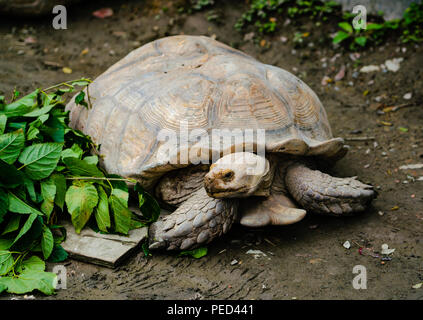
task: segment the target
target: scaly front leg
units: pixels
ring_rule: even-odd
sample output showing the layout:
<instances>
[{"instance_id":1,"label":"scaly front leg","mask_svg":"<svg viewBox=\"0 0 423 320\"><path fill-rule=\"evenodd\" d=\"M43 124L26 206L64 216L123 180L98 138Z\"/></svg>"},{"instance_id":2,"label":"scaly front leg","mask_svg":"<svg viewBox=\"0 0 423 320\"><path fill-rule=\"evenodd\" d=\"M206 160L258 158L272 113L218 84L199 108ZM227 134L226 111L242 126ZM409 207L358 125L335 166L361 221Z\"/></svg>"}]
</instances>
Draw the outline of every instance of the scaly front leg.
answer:
<instances>
[{"instance_id":1,"label":"scaly front leg","mask_svg":"<svg viewBox=\"0 0 423 320\"><path fill-rule=\"evenodd\" d=\"M238 199L217 199L209 197L203 187L195 192L171 214L152 224L149 231L150 249L184 250L191 249L210 242L214 239L226 233L231 227L236 217L238 205Z\"/></svg>"},{"instance_id":2,"label":"scaly front leg","mask_svg":"<svg viewBox=\"0 0 423 320\"><path fill-rule=\"evenodd\" d=\"M323 214L336 215L349 215L355 212L364 211L375 196L376 194L371 185L363 184L354 177L348 178L337 178L321 172L317 170L311 170L304 165L299 163L291 165L287 168L286 179L286 184L287 188L291 194L300 205L307 210Z\"/></svg>"}]
</instances>

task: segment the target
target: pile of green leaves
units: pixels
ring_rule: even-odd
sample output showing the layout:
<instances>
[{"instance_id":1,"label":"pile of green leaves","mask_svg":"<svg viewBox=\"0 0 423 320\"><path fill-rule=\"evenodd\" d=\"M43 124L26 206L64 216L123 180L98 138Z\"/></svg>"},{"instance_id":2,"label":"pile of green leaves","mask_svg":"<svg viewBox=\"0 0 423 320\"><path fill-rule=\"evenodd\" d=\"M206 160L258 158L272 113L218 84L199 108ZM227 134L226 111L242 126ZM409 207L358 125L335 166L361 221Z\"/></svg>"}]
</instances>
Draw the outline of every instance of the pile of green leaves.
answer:
<instances>
[{"instance_id":1,"label":"pile of green leaves","mask_svg":"<svg viewBox=\"0 0 423 320\"><path fill-rule=\"evenodd\" d=\"M213 7L215 3L215 0L188 0L184 5L179 7L178 9L179 13L186 12L190 14L194 11L201 11L207 8Z\"/></svg>"},{"instance_id":2,"label":"pile of green leaves","mask_svg":"<svg viewBox=\"0 0 423 320\"><path fill-rule=\"evenodd\" d=\"M276 17L285 15L288 18L296 18L306 16L314 20L319 20L326 21L329 15L340 9L340 5L334 1L304 0L253 0L248 11L242 15L235 25L235 28L240 31L249 25L253 24L260 33L271 33L275 31L277 27L277 19Z\"/></svg>"},{"instance_id":3,"label":"pile of green leaves","mask_svg":"<svg viewBox=\"0 0 423 320\"><path fill-rule=\"evenodd\" d=\"M367 23L367 28L363 30L354 30L350 22L354 16L350 14L344 14L344 20L337 25L342 29L338 31L332 41L334 44L341 43L349 49L352 50L356 50L361 47L365 47L371 45L377 45L382 43L387 37L393 33L399 34L403 43L412 42L419 42L423 41L423 4L411 3L410 7L406 9L402 19L396 19L388 21L376 22Z\"/></svg>"},{"instance_id":4,"label":"pile of green leaves","mask_svg":"<svg viewBox=\"0 0 423 320\"><path fill-rule=\"evenodd\" d=\"M77 234L87 225L100 232L116 233L126 235L132 229L144 226L157 220L160 210L156 201L137 183L134 188L138 196L138 202L142 216L136 215L128 209L129 194L127 182L135 182L115 175L109 175L99 167L99 159L97 155L91 155L90 151L98 150L90 138L79 131L68 127L69 116L65 108L65 95L75 90L75 86L87 87L91 81L86 78L68 82L42 90L38 89L19 99L19 92L15 91L11 103L6 103L4 97L0 97L0 292L23 293L37 289L46 294L53 294L55 274L46 272L44 261L59 262L67 259L67 254L60 244L66 237L66 230L58 224L60 217L70 217ZM88 108L90 103L85 101L85 92L81 91L75 98L76 103Z\"/></svg>"},{"instance_id":5,"label":"pile of green leaves","mask_svg":"<svg viewBox=\"0 0 423 320\"><path fill-rule=\"evenodd\" d=\"M404 43L409 42L419 42L423 41L423 3L411 3L410 7L405 10L403 17L401 21L402 35L402 40Z\"/></svg>"},{"instance_id":6,"label":"pile of green leaves","mask_svg":"<svg viewBox=\"0 0 423 320\"><path fill-rule=\"evenodd\" d=\"M394 21L390 22L378 23L368 23L365 30L361 29L357 30L348 22L344 21L339 23L338 25L342 30L338 31L332 41L335 45L336 44L343 42L343 44L348 46L348 49L352 50L356 50L361 47L365 47L371 44L371 43L376 45L381 43L387 34L387 30L394 30L398 28L398 23Z\"/></svg>"}]
</instances>

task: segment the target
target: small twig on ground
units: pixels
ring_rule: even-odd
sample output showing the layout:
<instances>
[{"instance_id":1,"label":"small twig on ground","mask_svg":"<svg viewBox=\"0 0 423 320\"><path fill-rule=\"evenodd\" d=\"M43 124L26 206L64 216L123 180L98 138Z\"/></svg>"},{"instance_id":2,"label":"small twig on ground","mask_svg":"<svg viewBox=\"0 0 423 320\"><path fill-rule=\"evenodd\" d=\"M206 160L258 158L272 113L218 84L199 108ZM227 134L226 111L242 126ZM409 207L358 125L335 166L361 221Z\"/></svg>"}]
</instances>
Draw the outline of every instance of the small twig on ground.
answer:
<instances>
[{"instance_id":1,"label":"small twig on ground","mask_svg":"<svg viewBox=\"0 0 423 320\"><path fill-rule=\"evenodd\" d=\"M362 141L375 140L375 137L369 137L363 136L365 137L349 137L343 139L346 141Z\"/></svg>"}]
</instances>

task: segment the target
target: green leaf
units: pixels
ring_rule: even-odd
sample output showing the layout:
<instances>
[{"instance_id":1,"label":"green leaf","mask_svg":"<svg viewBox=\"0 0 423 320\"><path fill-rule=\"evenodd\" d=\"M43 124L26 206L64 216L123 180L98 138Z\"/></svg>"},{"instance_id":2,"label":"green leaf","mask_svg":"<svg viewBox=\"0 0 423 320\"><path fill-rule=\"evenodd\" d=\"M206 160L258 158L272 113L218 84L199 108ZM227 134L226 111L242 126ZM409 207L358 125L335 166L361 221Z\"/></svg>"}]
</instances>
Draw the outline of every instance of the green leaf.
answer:
<instances>
[{"instance_id":1,"label":"green leaf","mask_svg":"<svg viewBox=\"0 0 423 320\"><path fill-rule=\"evenodd\" d=\"M65 227L58 225L50 225L50 230L59 230L61 234L60 237L57 233L55 234L54 235L54 239L55 245L57 245L61 243L66 240L67 233Z\"/></svg>"},{"instance_id":2,"label":"green leaf","mask_svg":"<svg viewBox=\"0 0 423 320\"><path fill-rule=\"evenodd\" d=\"M366 30L378 30L383 28L383 24L372 23L368 23L366 27Z\"/></svg>"},{"instance_id":3,"label":"green leaf","mask_svg":"<svg viewBox=\"0 0 423 320\"><path fill-rule=\"evenodd\" d=\"M25 122L9 122L7 126L10 130L20 130L20 129L24 131L26 130L27 123Z\"/></svg>"},{"instance_id":4,"label":"green leaf","mask_svg":"<svg viewBox=\"0 0 423 320\"><path fill-rule=\"evenodd\" d=\"M12 246L13 240L14 239L0 238L0 250L7 250Z\"/></svg>"},{"instance_id":5,"label":"green leaf","mask_svg":"<svg viewBox=\"0 0 423 320\"><path fill-rule=\"evenodd\" d=\"M44 180L40 182L41 188L41 194L44 200L42 204L41 205L41 209L46 215L48 220L54 208L54 202L56 194L56 187L55 183L51 178Z\"/></svg>"},{"instance_id":6,"label":"green leaf","mask_svg":"<svg viewBox=\"0 0 423 320\"><path fill-rule=\"evenodd\" d=\"M1 235L5 235L5 234L13 232L19 229L20 219L21 219L21 215L19 215L13 214L10 218L4 230Z\"/></svg>"},{"instance_id":7,"label":"green leaf","mask_svg":"<svg viewBox=\"0 0 423 320\"><path fill-rule=\"evenodd\" d=\"M12 247L14 251L20 251L22 252L30 249L35 252L41 252L41 248L40 244L42 235L42 230L43 220L41 216L37 216L33 222L31 227L21 236L19 240L15 241L14 242ZM22 232L22 227L21 230Z\"/></svg>"},{"instance_id":8,"label":"green leaf","mask_svg":"<svg viewBox=\"0 0 423 320\"><path fill-rule=\"evenodd\" d=\"M32 207L22 200L16 195L13 193L9 191L9 206L8 210L12 212L23 214L34 214L42 216L44 214L43 213Z\"/></svg>"},{"instance_id":9,"label":"green leaf","mask_svg":"<svg viewBox=\"0 0 423 320\"><path fill-rule=\"evenodd\" d=\"M3 219L8 210L9 204L8 194L1 188L0 189L0 223L4 222L3 221Z\"/></svg>"},{"instance_id":10,"label":"green leaf","mask_svg":"<svg viewBox=\"0 0 423 320\"><path fill-rule=\"evenodd\" d=\"M33 213L31 213L28 218L27 220L16 237L13 242L13 244L15 243L31 228L34 221L37 217L37 214Z\"/></svg>"},{"instance_id":11,"label":"green leaf","mask_svg":"<svg viewBox=\"0 0 423 320\"><path fill-rule=\"evenodd\" d=\"M54 183L56 187L56 195L54 201L57 206L62 210L65 202L66 188L66 180L65 176L61 174L55 173L56 174L52 174L50 178Z\"/></svg>"},{"instance_id":12,"label":"green leaf","mask_svg":"<svg viewBox=\"0 0 423 320\"><path fill-rule=\"evenodd\" d=\"M14 102L8 105L7 104L1 112L0 110L0 115L3 114L7 116L8 117L14 117L21 116L31 111L35 108L37 107L37 97L39 93L38 89L33 92Z\"/></svg>"},{"instance_id":13,"label":"green leaf","mask_svg":"<svg viewBox=\"0 0 423 320\"><path fill-rule=\"evenodd\" d=\"M64 142L65 129L67 128L65 121L67 117L64 113L57 109L53 109L49 115L50 115L48 121L46 121L45 126L42 127L42 131L46 132L53 140L53 141L61 143Z\"/></svg>"},{"instance_id":14,"label":"green leaf","mask_svg":"<svg viewBox=\"0 0 423 320\"><path fill-rule=\"evenodd\" d=\"M110 206L113 212L114 219L115 225L115 231L123 234L127 234L131 228L131 224L132 214L125 203L125 200L121 198L122 194L121 190L117 189L113 189L112 193L109 199ZM120 190L117 193L116 190Z\"/></svg>"},{"instance_id":15,"label":"green leaf","mask_svg":"<svg viewBox=\"0 0 423 320\"><path fill-rule=\"evenodd\" d=\"M115 196L120 199L125 206L128 207L129 193L130 192L120 189L114 188L111 194Z\"/></svg>"},{"instance_id":16,"label":"green leaf","mask_svg":"<svg viewBox=\"0 0 423 320\"><path fill-rule=\"evenodd\" d=\"M75 102L76 104L80 104L83 100L84 101L85 96L85 92L83 91L81 91L75 98Z\"/></svg>"},{"instance_id":17,"label":"green leaf","mask_svg":"<svg viewBox=\"0 0 423 320\"><path fill-rule=\"evenodd\" d=\"M366 45L367 39L366 37L362 36L363 37L358 37L353 40L359 45L363 47Z\"/></svg>"},{"instance_id":18,"label":"green leaf","mask_svg":"<svg viewBox=\"0 0 423 320\"><path fill-rule=\"evenodd\" d=\"M61 158L64 159L69 157L74 158L81 159L82 155L83 155L83 151L78 144L73 144L71 148L65 149L63 150L61 154Z\"/></svg>"},{"instance_id":19,"label":"green leaf","mask_svg":"<svg viewBox=\"0 0 423 320\"><path fill-rule=\"evenodd\" d=\"M76 81L72 82L72 86L77 86L75 85L81 86L85 86L89 85L92 81L89 79L83 79Z\"/></svg>"},{"instance_id":20,"label":"green leaf","mask_svg":"<svg viewBox=\"0 0 423 320\"><path fill-rule=\"evenodd\" d=\"M346 39L350 37L350 34L346 33L342 31L338 31L334 38L333 38L332 42L335 44L339 43Z\"/></svg>"},{"instance_id":21,"label":"green leaf","mask_svg":"<svg viewBox=\"0 0 423 320\"><path fill-rule=\"evenodd\" d=\"M48 259L51 254L53 250L54 244L54 238L52 233L48 226L44 225L43 226L43 230L41 242L42 251L43 253L44 259Z\"/></svg>"},{"instance_id":22,"label":"green leaf","mask_svg":"<svg viewBox=\"0 0 423 320\"><path fill-rule=\"evenodd\" d=\"M111 227L111 223L109 211L109 206L108 199L107 195L102 186L97 186L98 193L99 197L99 200L98 205L94 212L95 213L95 217L98 226L101 231L105 232L109 231L107 229Z\"/></svg>"},{"instance_id":23,"label":"green leaf","mask_svg":"<svg viewBox=\"0 0 423 320\"><path fill-rule=\"evenodd\" d=\"M198 259L206 255L207 255L208 251L207 247L201 247L196 249L187 251L181 251L179 255L179 256L183 256L188 255L193 257L197 259Z\"/></svg>"},{"instance_id":24,"label":"green leaf","mask_svg":"<svg viewBox=\"0 0 423 320\"><path fill-rule=\"evenodd\" d=\"M11 252L4 250L0 250L0 277L7 274L9 272L10 272L13 267L14 261L14 259Z\"/></svg>"},{"instance_id":25,"label":"green leaf","mask_svg":"<svg viewBox=\"0 0 423 320\"><path fill-rule=\"evenodd\" d=\"M350 23L348 22L341 22L337 24L340 26L338 27L340 27L344 30L350 34L353 33L353 29Z\"/></svg>"},{"instance_id":26,"label":"green leaf","mask_svg":"<svg viewBox=\"0 0 423 320\"><path fill-rule=\"evenodd\" d=\"M65 261L68 257L68 253L65 251L61 245L56 244L53 249L53 251L48 261L52 263L56 263Z\"/></svg>"},{"instance_id":27,"label":"green leaf","mask_svg":"<svg viewBox=\"0 0 423 320\"><path fill-rule=\"evenodd\" d=\"M30 141L36 139L37 139L38 136L40 132L38 128L31 126L30 126L27 132L27 140Z\"/></svg>"},{"instance_id":28,"label":"green leaf","mask_svg":"<svg viewBox=\"0 0 423 320\"><path fill-rule=\"evenodd\" d=\"M53 294L55 289L55 284L57 280L57 275L53 273L41 271L35 271L29 270L22 273L17 277L4 277L0 278L0 286L7 287L7 292L17 294L22 294L31 292L35 290L38 290L47 295Z\"/></svg>"},{"instance_id":29,"label":"green leaf","mask_svg":"<svg viewBox=\"0 0 423 320\"><path fill-rule=\"evenodd\" d=\"M3 114L0 114L0 134L3 134L6 128L7 120L7 116Z\"/></svg>"},{"instance_id":30,"label":"green leaf","mask_svg":"<svg viewBox=\"0 0 423 320\"><path fill-rule=\"evenodd\" d=\"M17 170L15 166L7 164L7 163L2 160L0 160L0 186L5 186L9 188L14 188L20 185L24 184L24 176L21 172Z\"/></svg>"},{"instance_id":31,"label":"green leaf","mask_svg":"<svg viewBox=\"0 0 423 320\"><path fill-rule=\"evenodd\" d=\"M98 194L96 188L92 184L88 183L80 183L71 186L66 193L65 201L69 212L72 218L72 222L75 228L76 233L79 233L88 221L94 209L97 205L99 199ZM73 159L72 157L67 159Z\"/></svg>"},{"instance_id":32,"label":"green leaf","mask_svg":"<svg viewBox=\"0 0 423 320\"><path fill-rule=\"evenodd\" d=\"M45 269L45 263L43 260L36 256L31 256L23 261L16 270L20 273L26 271L44 271Z\"/></svg>"},{"instance_id":33,"label":"green leaf","mask_svg":"<svg viewBox=\"0 0 423 320\"><path fill-rule=\"evenodd\" d=\"M22 129L14 132L0 135L0 159L4 160L7 164L13 164L18 158L20 153L24 146L25 140L25 136Z\"/></svg>"},{"instance_id":34,"label":"green leaf","mask_svg":"<svg viewBox=\"0 0 423 320\"><path fill-rule=\"evenodd\" d=\"M97 177L104 177L104 174L98 169L96 165L90 164L82 160L74 158L67 158L63 159L63 161L66 166L71 173L76 176Z\"/></svg>"},{"instance_id":35,"label":"green leaf","mask_svg":"<svg viewBox=\"0 0 423 320\"><path fill-rule=\"evenodd\" d=\"M30 197L33 202L37 202L38 198L35 190L34 181L28 178L24 177L24 184L27 191Z\"/></svg>"},{"instance_id":36,"label":"green leaf","mask_svg":"<svg viewBox=\"0 0 423 320\"><path fill-rule=\"evenodd\" d=\"M128 193L128 186L126 182L122 180L110 180L110 184L111 183L113 188L115 189L119 189L127 193ZM114 174L111 174L107 175L107 178L118 179L122 179L122 177L118 175Z\"/></svg>"},{"instance_id":37,"label":"green leaf","mask_svg":"<svg viewBox=\"0 0 423 320\"><path fill-rule=\"evenodd\" d=\"M25 172L31 179L38 180L46 178L51 174L57 165L63 147L63 143L43 143L41 144L35 144L25 148L19 157L19 161L23 164L25 168Z\"/></svg>"},{"instance_id":38,"label":"green leaf","mask_svg":"<svg viewBox=\"0 0 423 320\"><path fill-rule=\"evenodd\" d=\"M82 91L75 97L75 102L77 105L81 105L87 107L88 107L88 105L85 101L84 98L85 100L85 93L86 92Z\"/></svg>"},{"instance_id":39,"label":"green leaf","mask_svg":"<svg viewBox=\"0 0 423 320\"><path fill-rule=\"evenodd\" d=\"M144 189L139 183L137 183L134 189L138 194L139 200L139 207L142 214L144 218L146 218L148 222L155 222L159 218L160 212L160 207L157 201L146 191Z\"/></svg>"},{"instance_id":40,"label":"green leaf","mask_svg":"<svg viewBox=\"0 0 423 320\"><path fill-rule=\"evenodd\" d=\"M51 110L51 109L55 107L55 104L50 104L52 105L47 105L41 108L38 108L34 110L23 115L25 117L38 117L45 114L49 113Z\"/></svg>"},{"instance_id":41,"label":"green leaf","mask_svg":"<svg viewBox=\"0 0 423 320\"><path fill-rule=\"evenodd\" d=\"M89 164L93 165L97 165L98 163L98 156L86 156L88 157L84 157L83 161L84 161Z\"/></svg>"}]
</instances>

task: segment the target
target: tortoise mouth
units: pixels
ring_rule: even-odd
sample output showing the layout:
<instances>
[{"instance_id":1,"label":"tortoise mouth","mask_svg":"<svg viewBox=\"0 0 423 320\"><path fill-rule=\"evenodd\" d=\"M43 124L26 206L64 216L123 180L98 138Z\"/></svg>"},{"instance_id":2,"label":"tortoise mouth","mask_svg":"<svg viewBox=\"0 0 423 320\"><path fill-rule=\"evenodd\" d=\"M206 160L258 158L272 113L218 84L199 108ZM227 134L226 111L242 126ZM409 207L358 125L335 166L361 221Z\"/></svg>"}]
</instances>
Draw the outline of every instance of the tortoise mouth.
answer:
<instances>
[{"instance_id":1,"label":"tortoise mouth","mask_svg":"<svg viewBox=\"0 0 423 320\"><path fill-rule=\"evenodd\" d=\"M216 189L212 187L208 187L206 184L205 188L208 195L209 196L213 198L231 198L242 197L248 195L249 188L245 186L237 188L217 189Z\"/></svg>"}]
</instances>

